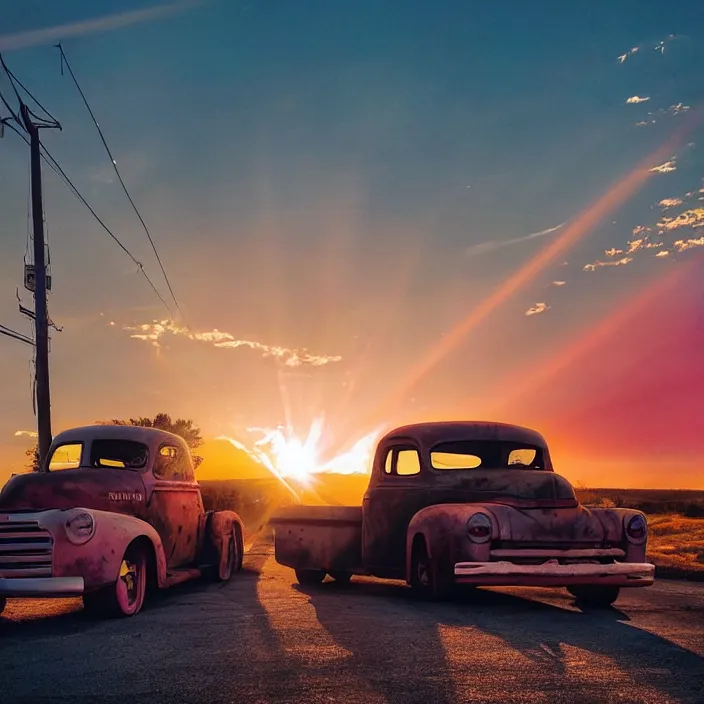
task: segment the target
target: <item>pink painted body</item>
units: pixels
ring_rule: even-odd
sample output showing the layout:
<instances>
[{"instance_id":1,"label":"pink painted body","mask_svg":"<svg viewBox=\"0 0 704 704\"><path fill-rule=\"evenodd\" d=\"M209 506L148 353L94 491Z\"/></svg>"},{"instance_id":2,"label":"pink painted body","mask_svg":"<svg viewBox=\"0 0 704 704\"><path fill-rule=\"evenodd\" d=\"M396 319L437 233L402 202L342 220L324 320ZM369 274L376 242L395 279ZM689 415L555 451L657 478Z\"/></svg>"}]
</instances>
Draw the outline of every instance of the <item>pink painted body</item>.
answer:
<instances>
[{"instance_id":1,"label":"pink painted body","mask_svg":"<svg viewBox=\"0 0 704 704\"><path fill-rule=\"evenodd\" d=\"M653 583L654 566L646 562L646 520L640 512L628 509L590 509L580 505L569 482L554 472L547 444L538 432L516 426L481 422L421 423L400 428L383 437L378 446L362 507L289 507L274 516L276 560L303 573L359 573L414 582L414 567L423 555L439 583L501 586L642 587Z\"/></svg>"},{"instance_id":2,"label":"pink painted body","mask_svg":"<svg viewBox=\"0 0 704 704\"><path fill-rule=\"evenodd\" d=\"M189 448L180 437L156 429L128 426L91 426L62 432L53 440L50 458L63 447L81 447L75 467L57 470L46 466L43 471L14 476L0 492L0 596L65 596L86 594L117 582L123 558L129 546L139 542L146 556L152 585L161 588L199 576L205 567L219 568L227 539L234 532L243 546L244 526L236 513L229 511L205 512ZM133 467L116 465L115 456L124 456L123 444L140 449ZM83 522L77 538L69 526Z\"/></svg>"}]
</instances>

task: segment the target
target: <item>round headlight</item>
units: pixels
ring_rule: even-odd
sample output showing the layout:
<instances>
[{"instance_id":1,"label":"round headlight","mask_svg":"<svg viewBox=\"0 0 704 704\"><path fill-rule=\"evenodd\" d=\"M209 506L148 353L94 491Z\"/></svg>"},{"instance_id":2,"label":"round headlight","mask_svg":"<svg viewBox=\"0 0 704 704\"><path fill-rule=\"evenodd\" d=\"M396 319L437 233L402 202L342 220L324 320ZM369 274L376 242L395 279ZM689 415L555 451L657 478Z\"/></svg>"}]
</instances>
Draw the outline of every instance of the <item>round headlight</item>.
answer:
<instances>
[{"instance_id":1,"label":"round headlight","mask_svg":"<svg viewBox=\"0 0 704 704\"><path fill-rule=\"evenodd\" d=\"M71 542L78 545L86 543L93 537L95 530L95 523L92 514L87 511L82 510L70 511L66 518L65 527L66 535Z\"/></svg>"},{"instance_id":2,"label":"round headlight","mask_svg":"<svg viewBox=\"0 0 704 704\"><path fill-rule=\"evenodd\" d=\"M642 514L636 514L630 518L626 526L626 533L627 537L631 542L638 543L642 542L646 539L647 533L647 522Z\"/></svg>"},{"instance_id":3,"label":"round headlight","mask_svg":"<svg viewBox=\"0 0 704 704\"><path fill-rule=\"evenodd\" d=\"M467 523L467 532L471 540L477 543L485 543L491 538L492 528L491 520L488 515L481 513L477 513L470 517Z\"/></svg>"}]
</instances>

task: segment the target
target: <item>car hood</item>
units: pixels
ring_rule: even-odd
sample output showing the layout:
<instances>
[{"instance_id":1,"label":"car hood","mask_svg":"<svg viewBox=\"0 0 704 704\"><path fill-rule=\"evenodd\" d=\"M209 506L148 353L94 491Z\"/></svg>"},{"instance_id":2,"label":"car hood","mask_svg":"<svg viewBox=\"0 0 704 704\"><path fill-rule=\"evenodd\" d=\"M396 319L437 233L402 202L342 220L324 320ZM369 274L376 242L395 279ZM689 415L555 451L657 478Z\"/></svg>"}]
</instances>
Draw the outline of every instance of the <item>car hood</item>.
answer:
<instances>
[{"instance_id":1,"label":"car hood","mask_svg":"<svg viewBox=\"0 0 704 704\"><path fill-rule=\"evenodd\" d=\"M140 516L144 513L146 494L141 474L137 472L123 469L105 469L81 468L51 472L36 472L14 476L0 492L0 511L62 509L80 507L123 513Z\"/></svg>"}]
</instances>

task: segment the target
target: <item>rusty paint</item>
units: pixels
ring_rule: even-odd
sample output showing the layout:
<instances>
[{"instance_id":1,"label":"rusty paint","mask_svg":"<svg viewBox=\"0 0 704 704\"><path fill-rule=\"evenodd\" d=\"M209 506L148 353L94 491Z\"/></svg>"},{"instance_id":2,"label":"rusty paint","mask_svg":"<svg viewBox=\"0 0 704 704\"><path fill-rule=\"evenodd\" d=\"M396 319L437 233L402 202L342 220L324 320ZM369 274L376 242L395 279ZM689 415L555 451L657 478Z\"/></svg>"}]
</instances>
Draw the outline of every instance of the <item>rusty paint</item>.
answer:
<instances>
[{"instance_id":1,"label":"rusty paint","mask_svg":"<svg viewBox=\"0 0 704 704\"><path fill-rule=\"evenodd\" d=\"M625 509L589 509L579 504L569 480L555 473L546 440L538 433L527 428L486 422L450 422L409 425L390 432L378 443L368 488L361 507L326 507L294 506L281 511L271 519L275 535L275 555L278 562L297 569L338 570L409 580L414 541L423 540L431 561L445 574L453 576L456 563L504 563L525 565L509 576L506 569L474 575L478 583L500 585L509 583L556 584L565 570L549 577L540 574L540 564L553 560L580 563L577 574L565 575L564 584L597 583L643 586L653 582L621 574L599 577L599 564L631 563L634 571L645 563L646 541L637 544L627 539L624 526L637 511ZM492 440L529 445L542 450L543 469L497 468L462 470L434 470L430 461L430 449L440 443L468 440ZM385 473L386 454L395 448L416 449L420 459L420 472L407 477ZM492 534L486 542L474 542L467 533L467 520L479 511L491 519ZM592 576L586 576L588 562L596 563ZM471 579L463 575L458 581Z\"/></svg>"},{"instance_id":2,"label":"rusty paint","mask_svg":"<svg viewBox=\"0 0 704 704\"><path fill-rule=\"evenodd\" d=\"M159 430L126 426L92 426L70 430L58 435L52 443L52 449L67 442L83 443L82 466L72 469L16 475L5 486L0 494L0 520L10 522L31 515L37 524L50 533L52 540L52 577L82 577L87 591L115 582L118 578L122 558L129 544L139 538L153 549L158 587L182 581L178 574L190 579L200 574L199 568L221 562L222 533L236 525L244 536L244 527L238 515L228 510L206 514L187 445L181 438ZM87 466L92 441L102 438L136 440L149 446L149 460L144 469ZM187 464L180 480L166 480L155 475L154 468L159 449L165 442L180 449ZM70 541L66 532L66 510L76 508L87 511L92 515L95 527L93 536L81 545Z\"/></svg>"}]
</instances>

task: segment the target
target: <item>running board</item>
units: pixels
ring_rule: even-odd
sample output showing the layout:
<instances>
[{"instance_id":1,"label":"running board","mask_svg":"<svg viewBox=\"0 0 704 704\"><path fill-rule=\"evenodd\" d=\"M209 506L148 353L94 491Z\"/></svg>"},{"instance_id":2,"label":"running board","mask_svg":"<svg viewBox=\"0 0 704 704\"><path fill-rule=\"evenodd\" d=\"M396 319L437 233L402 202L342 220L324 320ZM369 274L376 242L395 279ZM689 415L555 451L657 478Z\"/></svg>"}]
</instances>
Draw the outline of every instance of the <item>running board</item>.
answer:
<instances>
[{"instance_id":1,"label":"running board","mask_svg":"<svg viewBox=\"0 0 704 704\"><path fill-rule=\"evenodd\" d=\"M161 588L168 588L184 582L200 578L202 574L201 570L197 568L184 568L176 570L168 572Z\"/></svg>"}]
</instances>

